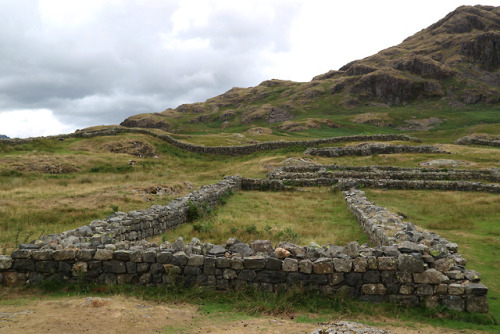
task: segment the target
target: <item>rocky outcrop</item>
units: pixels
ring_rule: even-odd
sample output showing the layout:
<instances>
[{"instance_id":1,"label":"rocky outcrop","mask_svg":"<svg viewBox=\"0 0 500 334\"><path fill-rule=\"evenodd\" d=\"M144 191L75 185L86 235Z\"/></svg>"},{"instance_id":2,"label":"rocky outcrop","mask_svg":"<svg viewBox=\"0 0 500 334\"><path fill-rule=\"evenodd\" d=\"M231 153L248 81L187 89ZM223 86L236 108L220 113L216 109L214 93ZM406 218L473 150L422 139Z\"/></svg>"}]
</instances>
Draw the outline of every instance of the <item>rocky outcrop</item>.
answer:
<instances>
[{"instance_id":1,"label":"rocky outcrop","mask_svg":"<svg viewBox=\"0 0 500 334\"><path fill-rule=\"evenodd\" d=\"M472 61L478 63L486 69L495 70L500 64L500 33L496 32L489 32L477 36L472 40L464 43L460 51Z\"/></svg>"},{"instance_id":2,"label":"rocky outcrop","mask_svg":"<svg viewBox=\"0 0 500 334\"><path fill-rule=\"evenodd\" d=\"M155 117L145 117L145 115L134 115L124 120L120 125L121 126L132 128L153 128L160 129L164 131L168 131L171 130L171 126L167 120L162 120Z\"/></svg>"}]
</instances>

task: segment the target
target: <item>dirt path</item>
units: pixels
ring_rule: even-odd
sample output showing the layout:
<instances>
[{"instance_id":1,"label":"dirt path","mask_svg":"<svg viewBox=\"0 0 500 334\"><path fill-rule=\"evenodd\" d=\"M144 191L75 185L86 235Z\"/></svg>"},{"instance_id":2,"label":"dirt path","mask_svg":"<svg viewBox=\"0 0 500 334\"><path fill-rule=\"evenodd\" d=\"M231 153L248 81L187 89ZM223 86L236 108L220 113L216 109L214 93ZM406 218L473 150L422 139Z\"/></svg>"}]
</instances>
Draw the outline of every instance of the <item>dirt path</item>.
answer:
<instances>
[{"instance_id":1,"label":"dirt path","mask_svg":"<svg viewBox=\"0 0 500 334\"><path fill-rule=\"evenodd\" d=\"M322 326L319 324L310 324L298 323L288 318L272 317L247 317L216 314L214 315L201 313L196 306L158 303L144 301L129 297L113 296L109 298L87 297L77 297L21 302L13 301L12 305L0 305L0 333L17 334L46 333L186 333L309 333ZM382 328L396 334L437 333L464 333L464 331L449 331L428 326L416 327L396 327L388 324Z\"/></svg>"}]
</instances>

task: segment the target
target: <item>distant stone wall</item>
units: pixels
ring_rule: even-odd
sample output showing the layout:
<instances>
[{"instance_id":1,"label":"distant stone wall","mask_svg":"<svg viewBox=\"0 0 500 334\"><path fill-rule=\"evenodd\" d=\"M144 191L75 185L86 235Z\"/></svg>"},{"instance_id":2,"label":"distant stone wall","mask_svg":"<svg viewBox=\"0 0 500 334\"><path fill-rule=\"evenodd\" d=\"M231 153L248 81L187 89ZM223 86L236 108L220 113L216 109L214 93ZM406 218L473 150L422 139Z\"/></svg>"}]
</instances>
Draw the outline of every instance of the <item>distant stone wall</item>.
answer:
<instances>
[{"instance_id":1,"label":"distant stone wall","mask_svg":"<svg viewBox=\"0 0 500 334\"><path fill-rule=\"evenodd\" d=\"M457 253L457 246L433 233L419 229L412 224L404 222L402 218L368 201L362 191L351 189L344 193L348 207L376 246L370 247L353 242L340 246L313 244L303 247L282 241L274 247L269 240L257 240L249 244L230 238L224 246L204 243L195 238L187 244L180 238L173 243L165 242L160 244L150 243L143 239L188 221L193 213L213 207L225 196L240 189L281 190L288 188L279 180L257 180L233 176L177 199L164 206L154 206L146 210L115 214L103 220L98 220L77 229L43 237L33 243L22 245L9 256L0 256L0 284L11 286L28 284L36 285L45 280L77 281L85 280L91 283L156 285L181 284L185 286L195 285L224 290L252 287L271 292L284 289L300 288L330 294L341 292L368 302L392 301L407 305L424 305L431 307L441 304L451 309L478 312L488 312L486 296L488 289L481 284L479 273L465 269L466 261Z\"/></svg>"},{"instance_id":2,"label":"distant stone wall","mask_svg":"<svg viewBox=\"0 0 500 334\"><path fill-rule=\"evenodd\" d=\"M174 146L190 152L199 153L236 156L239 155L246 155L260 151L280 149L295 146L303 146L307 147L333 143L363 141L409 141L420 142L420 139L404 135L393 134L365 135L335 137L304 141L273 141L255 144L238 146L206 146L191 144L177 140L166 134L161 134L145 129L116 127L101 130L82 132L56 136L21 139L0 139L0 143L4 143L10 145L14 145L26 143L43 139L50 139L54 140L78 137L88 138L90 137L116 135L122 133L138 133L150 135L164 140Z\"/></svg>"},{"instance_id":3,"label":"distant stone wall","mask_svg":"<svg viewBox=\"0 0 500 334\"><path fill-rule=\"evenodd\" d=\"M500 140L498 136L497 139L493 139L489 140L490 139L479 138L472 136L466 136L461 138L460 138L455 141L455 144L462 145L480 145L496 147L500 147Z\"/></svg>"},{"instance_id":4,"label":"distant stone wall","mask_svg":"<svg viewBox=\"0 0 500 334\"><path fill-rule=\"evenodd\" d=\"M449 154L449 152L442 150L435 146L429 145L420 145L416 146L402 145L393 145L378 143L365 143L355 146L339 147L311 148L307 149L304 154L328 157L355 156L366 156L376 154L386 154L409 153L432 153Z\"/></svg>"}]
</instances>

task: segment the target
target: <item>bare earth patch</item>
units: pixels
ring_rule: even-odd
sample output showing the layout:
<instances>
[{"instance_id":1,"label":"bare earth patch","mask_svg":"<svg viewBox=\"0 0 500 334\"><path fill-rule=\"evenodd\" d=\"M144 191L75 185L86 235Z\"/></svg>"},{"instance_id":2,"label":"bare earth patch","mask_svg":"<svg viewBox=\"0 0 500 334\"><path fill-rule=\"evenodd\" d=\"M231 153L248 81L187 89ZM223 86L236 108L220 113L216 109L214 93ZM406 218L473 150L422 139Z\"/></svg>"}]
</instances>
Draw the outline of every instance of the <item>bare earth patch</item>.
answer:
<instances>
[{"instance_id":1,"label":"bare earth patch","mask_svg":"<svg viewBox=\"0 0 500 334\"><path fill-rule=\"evenodd\" d=\"M19 333L27 334L34 333L179 333L241 333L245 334L256 333L310 333L328 324L298 323L288 317L258 317L254 318L223 316L219 313L215 314L203 313L195 306L149 302L130 297L114 296L108 298L92 297L77 297L42 300L12 305L0 305L0 333L14 334ZM438 333L443 333L443 329L427 326L404 326L398 327L391 325L392 319L364 319L385 323L380 328L395 334ZM446 329L446 333L466 333L466 331L455 331ZM338 319L332 319L332 323Z\"/></svg>"}]
</instances>

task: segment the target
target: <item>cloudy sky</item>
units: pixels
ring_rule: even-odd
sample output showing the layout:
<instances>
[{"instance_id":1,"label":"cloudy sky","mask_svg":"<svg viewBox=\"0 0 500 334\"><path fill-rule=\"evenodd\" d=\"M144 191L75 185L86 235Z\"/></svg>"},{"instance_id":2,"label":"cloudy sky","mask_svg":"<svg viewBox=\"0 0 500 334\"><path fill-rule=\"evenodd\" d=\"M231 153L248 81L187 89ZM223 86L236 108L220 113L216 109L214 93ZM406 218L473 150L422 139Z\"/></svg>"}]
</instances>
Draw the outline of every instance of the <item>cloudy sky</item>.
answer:
<instances>
[{"instance_id":1,"label":"cloudy sky","mask_svg":"<svg viewBox=\"0 0 500 334\"><path fill-rule=\"evenodd\" d=\"M156 112L185 103L198 102L222 93L233 87L249 87L271 78L308 81L314 76L340 67L350 61L368 56L393 45L435 22L460 5L476 4L477 0L364 1L296 0L74 0L0 0L0 133L13 137L41 136L72 132L77 129L97 125L118 124L127 117L139 113ZM484 0L481 4L500 5L500 0Z\"/></svg>"}]
</instances>

